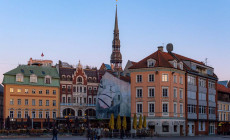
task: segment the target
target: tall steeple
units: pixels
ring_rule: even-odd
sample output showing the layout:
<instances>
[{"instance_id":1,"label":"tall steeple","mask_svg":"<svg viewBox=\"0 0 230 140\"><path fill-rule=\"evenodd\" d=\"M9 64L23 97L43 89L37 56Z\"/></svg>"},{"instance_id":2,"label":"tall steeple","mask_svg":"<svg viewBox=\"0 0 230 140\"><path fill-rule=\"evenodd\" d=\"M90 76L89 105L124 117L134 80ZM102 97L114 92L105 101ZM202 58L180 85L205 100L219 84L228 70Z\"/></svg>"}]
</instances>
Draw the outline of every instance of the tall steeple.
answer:
<instances>
[{"instance_id":1,"label":"tall steeple","mask_svg":"<svg viewBox=\"0 0 230 140\"><path fill-rule=\"evenodd\" d=\"M122 71L122 56L120 52L120 47L119 32L118 24L117 11L117 4L116 6L115 22L114 31L114 37L112 43L112 51L111 58L110 62L112 66L113 64L114 70L115 71Z\"/></svg>"}]
</instances>

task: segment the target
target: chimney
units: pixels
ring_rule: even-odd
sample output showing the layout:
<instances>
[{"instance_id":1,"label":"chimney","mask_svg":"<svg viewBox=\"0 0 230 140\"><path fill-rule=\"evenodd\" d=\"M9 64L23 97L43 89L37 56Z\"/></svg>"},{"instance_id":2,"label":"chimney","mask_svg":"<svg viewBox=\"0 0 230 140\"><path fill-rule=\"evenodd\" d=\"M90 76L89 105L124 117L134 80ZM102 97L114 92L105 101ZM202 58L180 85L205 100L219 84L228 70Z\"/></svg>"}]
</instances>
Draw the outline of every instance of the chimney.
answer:
<instances>
[{"instance_id":1,"label":"chimney","mask_svg":"<svg viewBox=\"0 0 230 140\"><path fill-rule=\"evenodd\" d=\"M163 46L160 46L159 45L158 50L163 52Z\"/></svg>"}]
</instances>

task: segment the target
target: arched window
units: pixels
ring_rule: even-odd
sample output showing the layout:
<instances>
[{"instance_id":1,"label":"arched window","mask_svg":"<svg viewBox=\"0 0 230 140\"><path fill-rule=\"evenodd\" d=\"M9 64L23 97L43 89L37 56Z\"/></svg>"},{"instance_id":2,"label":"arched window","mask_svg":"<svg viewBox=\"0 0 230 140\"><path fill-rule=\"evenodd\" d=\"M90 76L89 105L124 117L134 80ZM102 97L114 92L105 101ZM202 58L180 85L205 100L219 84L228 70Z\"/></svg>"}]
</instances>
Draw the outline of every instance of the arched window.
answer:
<instances>
[{"instance_id":1,"label":"arched window","mask_svg":"<svg viewBox=\"0 0 230 140\"><path fill-rule=\"evenodd\" d=\"M66 80L66 76L64 75L62 75L62 80Z\"/></svg>"},{"instance_id":2,"label":"arched window","mask_svg":"<svg viewBox=\"0 0 230 140\"><path fill-rule=\"evenodd\" d=\"M78 83L82 83L82 77L78 77L77 80Z\"/></svg>"},{"instance_id":3,"label":"arched window","mask_svg":"<svg viewBox=\"0 0 230 140\"><path fill-rule=\"evenodd\" d=\"M155 62L157 62L153 59L148 59L147 62L148 67L154 67L155 66Z\"/></svg>"},{"instance_id":4,"label":"arched window","mask_svg":"<svg viewBox=\"0 0 230 140\"><path fill-rule=\"evenodd\" d=\"M67 81L71 81L71 76L69 75L67 75Z\"/></svg>"}]
</instances>

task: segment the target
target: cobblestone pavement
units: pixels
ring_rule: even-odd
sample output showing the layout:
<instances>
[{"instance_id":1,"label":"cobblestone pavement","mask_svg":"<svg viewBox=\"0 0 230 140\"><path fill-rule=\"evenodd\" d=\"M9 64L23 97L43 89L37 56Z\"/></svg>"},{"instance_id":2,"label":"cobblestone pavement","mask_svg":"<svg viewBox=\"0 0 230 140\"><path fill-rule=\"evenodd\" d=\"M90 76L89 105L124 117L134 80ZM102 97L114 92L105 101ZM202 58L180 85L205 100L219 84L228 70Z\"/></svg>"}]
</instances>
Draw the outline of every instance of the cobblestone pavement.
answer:
<instances>
[{"instance_id":1,"label":"cobblestone pavement","mask_svg":"<svg viewBox=\"0 0 230 140\"><path fill-rule=\"evenodd\" d=\"M195 140L193 139L198 140L229 140L230 138L230 136L198 136L194 137L161 137L145 138L136 138L132 140L149 140L147 139L156 140L170 140L168 139L173 140ZM4 137L6 138L0 138L2 140L2 139L9 140L24 140L22 139L27 140L52 140L52 137L38 137L16 138L18 137L12 138L8 138ZM70 137L58 137L58 140L88 140L87 138L83 137L76 136L72 136ZM102 138L102 140L106 140L111 138ZM118 139L114 138L111 140L120 140L122 139ZM131 138L129 139L123 139L126 140L131 140Z\"/></svg>"}]
</instances>

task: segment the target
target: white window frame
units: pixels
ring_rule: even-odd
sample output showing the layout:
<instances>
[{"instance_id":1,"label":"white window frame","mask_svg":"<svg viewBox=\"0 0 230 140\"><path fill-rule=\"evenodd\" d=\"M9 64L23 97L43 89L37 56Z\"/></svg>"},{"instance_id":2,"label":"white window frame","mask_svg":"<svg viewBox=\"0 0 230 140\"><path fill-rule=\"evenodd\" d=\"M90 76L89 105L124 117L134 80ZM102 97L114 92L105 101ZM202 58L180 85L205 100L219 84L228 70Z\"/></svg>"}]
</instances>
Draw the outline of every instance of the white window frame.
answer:
<instances>
[{"instance_id":1,"label":"white window frame","mask_svg":"<svg viewBox=\"0 0 230 140\"><path fill-rule=\"evenodd\" d=\"M148 82L153 82L155 81L155 74L148 74ZM154 76L152 77L150 79L150 76ZM153 81L151 81L151 80L152 80Z\"/></svg>"},{"instance_id":2,"label":"white window frame","mask_svg":"<svg viewBox=\"0 0 230 140\"><path fill-rule=\"evenodd\" d=\"M14 118L14 111L12 110L10 110L9 112L9 116L10 118ZM12 111L12 117L11 115L11 111Z\"/></svg>"},{"instance_id":3,"label":"white window frame","mask_svg":"<svg viewBox=\"0 0 230 140\"><path fill-rule=\"evenodd\" d=\"M150 97L154 98L155 96L155 87L148 87L148 97ZM150 96L150 89L152 89L154 91L153 96ZM142 92L142 97L143 95L143 90Z\"/></svg>"},{"instance_id":4,"label":"white window frame","mask_svg":"<svg viewBox=\"0 0 230 140\"><path fill-rule=\"evenodd\" d=\"M30 75L30 83L37 83L37 76L35 74L31 74L33 75Z\"/></svg>"},{"instance_id":5,"label":"white window frame","mask_svg":"<svg viewBox=\"0 0 230 140\"><path fill-rule=\"evenodd\" d=\"M169 97L169 87L162 87L162 97ZM164 89L167 89L167 96L164 96L164 91L163 93Z\"/></svg>"},{"instance_id":6,"label":"white window frame","mask_svg":"<svg viewBox=\"0 0 230 140\"><path fill-rule=\"evenodd\" d=\"M175 101L173 104L174 115L176 118L177 114L177 103ZM176 109L175 107L176 104Z\"/></svg>"},{"instance_id":7,"label":"white window frame","mask_svg":"<svg viewBox=\"0 0 230 140\"><path fill-rule=\"evenodd\" d=\"M52 78L50 77L52 76L46 75L44 79L44 83L47 84L51 84L52 82ZM47 83L46 80L47 79L51 80L50 81L50 83Z\"/></svg>"},{"instance_id":8,"label":"white window frame","mask_svg":"<svg viewBox=\"0 0 230 140\"><path fill-rule=\"evenodd\" d=\"M142 114L143 112L143 106L143 102L136 102L136 113L138 114ZM141 104L142 105L142 109L141 110L142 112L139 112L138 111L138 104Z\"/></svg>"},{"instance_id":9,"label":"white window frame","mask_svg":"<svg viewBox=\"0 0 230 140\"><path fill-rule=\"evenodd\" d=\"M155 116L155 102L148 102L148 116ZM154 106L154 112L150 112L150 104L153 104Z\"/></svg>"},{"instance_id":10,"label":"white window frame","mask_svg":"<svg viewBox=\"0 0 230 140\"><path fill-rule=\"evenodd\" d=\"M180 111L180 117L183 117L183 103L180 103L180 109L179 107ZM182 109L182 110L181 111L181 109Z\"/></svg>"},{"instance_id":11,"label":"white window frame","mask_svg":"<svg viewBox=\"0 0 230 140\"><path fill-rule=\"evenodd\" d=\"M179 93L180 99L183 99L183 89L179 89Z\"/></svg>"},{"instance_id":12,"label":"white window frame","mask_svg":"<svg viewBox=\"0 0 230 140\"><path fill-rule=\"evenodd\" d=\"M173 75L173 82L176 83L177 83L177 75Z\"/></svg>"},{"instance_id":13,"label":"white window frame","mask_svg":"<svg viewBox=\"0 0 230 140\"><path fill-rule=\"evenodd\" d=\"M43 111L39 111L39 118L43 118ZM41 115L41 116L40 117L40 115Z\"/></svg>"},{"instance_id":14,"label":"white window frame","mask_svg":"<svg viewBox=\"0 0 230 140\"><path fill-rule=\"evenodd\" d=\"M180 84L183 84L183 77L181 75L179 79Z\"/></svg>"},{"instance_id":15,"label":"white window frame","mask_svg":"<svg viewBox=\"0 0 230 140\"><path fill-rule=\"evenodd\" d=\"M173 97L176 98L177 98L177 88L175 86L173 89Z\"/></svg>"},{"instance_id":16,"label":"white window frame","mask_svg":"<svg viewBox=\"0 0 230 140\"><path fill-rule=\"evenodd\" d=\"M169 116L169 102L162 102L162 116ZM164 104L167 104L167 112L164 112Z\"/></svg>"},{"instance_id":17,"label":"white window frame","mask_svg":"<svg viewBox=\"0 0 230 140\"><path fill-rule=\"evenodd\" d=\"M143 79L143 76L141 74L137 74L136 77L136 82L138 83L142 83ZM138 77L139 77L139 78L138 79Z\"/></svg>"},{"instance_id":18,"label":"white window frame","mask_svg":"<svg viewBox=\"0 0 230 140\"><path fill-rule=\"evenodd\" d=\"M162 76L162 82L168 82L169 80L169 74L163 73Z\"/></svg>"},{"instance_id":19,"label":"white window frame","mask_svg":"<svg viewBox=\"0 0 230 140\"><path fill-rule=\"evenodd\" d=\"M20 73L19 72L16 76L16 82L23 82L24 80L24 75Z\"/></svg>"},{"instance_id":20,"label":"white window frame","mask_svg":"<svg viewBox=\"0 0 230 140\"><path fill-rule=\"evenodd\" d=\"M142 98L143 96L143 88L139 87L137 87L136 90L136 98ZM141 97L138 97L138 90L141 90Z\"/></svg>"},{"instance_id":21,"label":"white window frame","mask_svg":"<svg viewBox=\"0 0 230 140\"><path fill-rule=\"evenodd\" d=\"M152 59L148 59L147 62L147 66L150 68L154 67L156 62L156 60Z\"/></svg>"}]
</instances>

